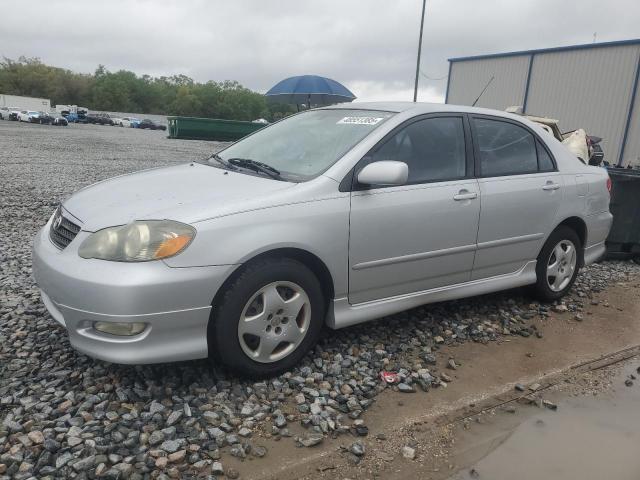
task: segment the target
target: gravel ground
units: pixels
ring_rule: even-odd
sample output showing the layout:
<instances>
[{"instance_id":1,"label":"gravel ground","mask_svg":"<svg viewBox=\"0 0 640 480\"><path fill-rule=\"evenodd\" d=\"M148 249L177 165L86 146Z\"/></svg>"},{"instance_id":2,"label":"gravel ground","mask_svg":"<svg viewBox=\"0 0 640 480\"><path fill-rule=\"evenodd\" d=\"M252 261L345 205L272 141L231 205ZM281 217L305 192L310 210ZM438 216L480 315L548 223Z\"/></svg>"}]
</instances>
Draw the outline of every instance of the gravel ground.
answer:
<instances>
[{"instance_id":1,"label":"gravel ground","mask_svg":"<svg viewBox=\"0 0 640 480\"><path fill-rule=\"evenodd\" d=\"M72 350L64 330L52 320L41 303L31 275L30 240L52 213L56 204L73 191L98 180L136 170L201 158L221 146L210 142L167 140L166 133L86 125L72 125L66 128L0 122L1 231L4 241L0 243L0 479L55 478L237 478L237 472L225 466L227 455L259 457L267 454L259 438L290 437L291 446L311 446L324 441L327 436L354 435L351 453L354 463L365 454L355 437L369 434L361 415L385 388L422 393L451 381L446 372L456 368L455 362L437 354L440 345L467 342L486 342L512 335L539 337L534 321L546 318L551 310L576 312L576 321L593 292L640 272L634 263L607 262L584 269L570 295L559 305L542 305L527 298L521 290L422 307L357 327L327 334L297 369L272 380L256 383L234 378L203 361L139 367L121 366L95 361ZM381 370L398 372L402 383L391 388L378 379ZM301 426L307 428L301 436L293 435Z\"/></svg>"}]
</instances>

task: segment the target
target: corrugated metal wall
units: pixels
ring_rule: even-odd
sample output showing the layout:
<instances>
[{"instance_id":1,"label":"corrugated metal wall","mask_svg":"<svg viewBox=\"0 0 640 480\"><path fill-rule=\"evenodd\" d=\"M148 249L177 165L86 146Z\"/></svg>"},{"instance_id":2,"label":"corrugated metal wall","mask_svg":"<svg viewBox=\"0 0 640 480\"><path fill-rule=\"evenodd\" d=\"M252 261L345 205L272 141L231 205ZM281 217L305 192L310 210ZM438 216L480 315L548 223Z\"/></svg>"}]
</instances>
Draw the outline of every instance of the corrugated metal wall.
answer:
<instances>
[{"instance_id":1,"label":"corrugated metal wall","mask_svg":"<svg viewBox=\"0 0 640 480\"><path fill-rule=\"evenodd\" d=\"M624 152L623 165L625 166L630 164L640 166L640 85L637 86L635 99L629 126L626 144ZM640 68L640 47L638 47L638 68Z\"/></svg>"},{"instance_id":2,"label":"corrugated metal wall","mask_svg":"<svg viewBox=\"0 0 640 480\"><path fill-rule=\"evenodd\" d=\"M560 119L560 128L565 131L583 128L590 134L603 137L603 146L606 158L610 163L616 163L619 155L627 119L639 47L635 45L619 46L536 54L533 61L526 113Z\"/></svg>"},{"instance_id":3,"label":"corrugated metal wall","mask_svg":"<svg viewBox=\"0 0 640 480\"><path fill-rule=\"evenodd\" d=\"M466 61L452 63L449 81L447 104L471 105L492 77L495 78L475 106L495 108L501 110L513 105L522 105L524 97L525 87L529 63L529 55L496 58Z\"/></svg>"},{"instance_id":4,"label":"corrugated metal wall","mask_svg":"<svg viewBox=\"0 0 640 480\"><path fill-rule=\"evenodd\" d=\"M553 51L534 51L480 58L466 58L452 61L446 103L471 105L491 76L497 77L477 105L501 110L512 105L524 105L526 95L526 113L560 119L560 129L566 131L584 127L588 133L602 137L606 160L615 165L618 161L628 117L635 78L640 56L640 45L637 40L601 46L572 47ZM640 87L636 95L634 109L629 124L623 164L640 165ZM531 66L528 94L525 94L530 60Z\"/></svg>"}]
</instances>

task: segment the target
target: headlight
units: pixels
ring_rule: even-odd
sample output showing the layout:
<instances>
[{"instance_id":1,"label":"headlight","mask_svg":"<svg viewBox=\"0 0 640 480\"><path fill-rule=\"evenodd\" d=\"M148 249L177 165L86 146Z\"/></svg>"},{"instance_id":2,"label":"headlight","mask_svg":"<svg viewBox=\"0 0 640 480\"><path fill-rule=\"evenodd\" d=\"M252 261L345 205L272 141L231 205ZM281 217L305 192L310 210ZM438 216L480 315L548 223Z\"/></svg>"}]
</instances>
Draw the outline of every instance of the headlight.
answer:
<instances>
[{"instance_id":1,"label":"headlight","mask_svg":"<svg viewBox=\"0 0 640 480\"><path fill-rule=\"evenodd\" d=\"M81 245L79 249L79 255L83 258L90 258L114 261L129 262L138 262L162 259L176 255L185 249L193 239L196 232L194 228L188 225L173 221L163 220L154 220L150 221L137 221L123 226L106 228L90 235Z\"/></svg>"}]
</instances>

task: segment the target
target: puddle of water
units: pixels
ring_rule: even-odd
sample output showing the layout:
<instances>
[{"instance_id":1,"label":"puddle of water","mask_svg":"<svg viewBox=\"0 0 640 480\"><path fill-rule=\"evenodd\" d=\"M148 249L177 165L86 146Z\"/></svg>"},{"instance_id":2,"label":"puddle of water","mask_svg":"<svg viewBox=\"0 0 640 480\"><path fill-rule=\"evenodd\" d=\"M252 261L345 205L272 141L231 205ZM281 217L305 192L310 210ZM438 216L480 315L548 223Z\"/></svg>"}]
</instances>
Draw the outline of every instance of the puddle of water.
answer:
<instances>
[{"instance_id":1,"label":"puddle of water","mask_svg":"<svg viewBox=\"0 0 640 480\"><path fill-rule=\"evenodd\" d=\"M615 390L595 397L577 397L561 400L557 412L543 411L517 425L510 434L502 435L502 441L478 462L455 475L450 480L486 479L491 480L538 480L542 479L563 480L640 480L640 380L633 387L624 387L624 376L614 381Z\"/></svg>"}]
</instances>

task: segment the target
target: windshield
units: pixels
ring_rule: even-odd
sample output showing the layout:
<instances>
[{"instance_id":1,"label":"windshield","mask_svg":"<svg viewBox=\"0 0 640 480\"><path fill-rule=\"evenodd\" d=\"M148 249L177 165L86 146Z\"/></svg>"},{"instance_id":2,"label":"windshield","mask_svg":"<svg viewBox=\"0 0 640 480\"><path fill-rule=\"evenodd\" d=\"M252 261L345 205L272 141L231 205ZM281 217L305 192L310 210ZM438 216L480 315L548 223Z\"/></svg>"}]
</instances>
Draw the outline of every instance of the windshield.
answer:
<instances>
[{"instance_id":1,"label":"windshield","mask_svg":"<svg viewBox=\"0 0 640 480\"><path fill-rule=\"evenodd\" d=\"M321 174L372 131L394 114L389 112L351 109L323 109L309 111L293 116L267 127L232 145L217 155L224 160L237 159L246 159L260 162L278 170L284 178L294 181L305 181ZM212 159L211 164L217 163Z\"/></svg>"}]
</instances>

